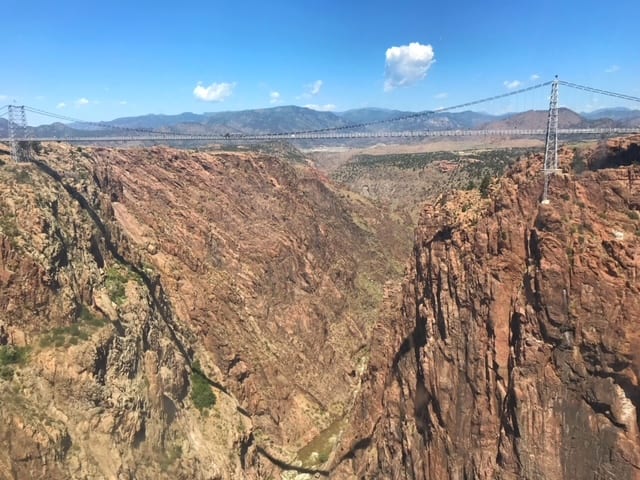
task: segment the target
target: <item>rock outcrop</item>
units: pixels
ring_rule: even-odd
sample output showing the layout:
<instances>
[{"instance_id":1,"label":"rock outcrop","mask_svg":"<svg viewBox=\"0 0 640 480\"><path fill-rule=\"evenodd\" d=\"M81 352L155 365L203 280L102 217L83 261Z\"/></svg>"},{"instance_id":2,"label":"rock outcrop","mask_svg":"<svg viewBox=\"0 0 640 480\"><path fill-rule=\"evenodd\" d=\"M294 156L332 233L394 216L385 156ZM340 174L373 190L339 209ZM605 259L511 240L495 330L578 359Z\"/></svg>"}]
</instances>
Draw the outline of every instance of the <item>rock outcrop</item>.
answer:
<instances>
[{"instance_id":1,"label":"rock outcrop","mask_svg":"<svg viewBox=\"0 0 640 480\"><path fill-rule=\"evenodd\" d=\"M85 164L72 162L71 152L58 148L55 152L67 161L65 170L39 161L26 165L4 165L0 171L1 206L0 213L0 388L0 478L35 478L226 478L242 476L241 445L251 442L250 420L239 412L236 399L219 391L215 408L217 419L200 414L189 397L194 357L194 337L175 314L158 276L144 265L110 216L111 200L97 188Z\"/></svg>"},{"instance_id":2,"label":"rock outcrop","mask_svg":"<svg viewBox=\"0 0 640 480\"><path fill-rule=\"evenodd\" d=\"M493 187L489 199L472 192L453 193L426 207L415 235L414 253L402 291L401 316L382 318L375 329L370 364L351 419L352 428L343 440L333 478L453 479L640 479L640 280L640 173L637 138L610 142L593 151L561 150L563 173L551 178L550 204L541 204L542 182L541 158L524 159ZM578 175L570 167L578 164L588 170Z\"/></svg>"},{"instance_id":3,"label":"rock outcrop","mask_svg":"<svg viewBox=\"0 0 640 480\"><path fill-rule=\"evenodd\" d=\"M398 259L408 240L382 210L346 192L335 190L317 171L258 153L207 153L155 147L150 149L107 149L48 144L31 164L0 163L0 446L0 478L26 478L268 478L288 469L317 473L337 440L334 435L315 450L302 448L331 425L339 435L342 418L351 407L366 363L367 347L382 297L382 284L400 273Z\"/></svg>"}]
</instances>

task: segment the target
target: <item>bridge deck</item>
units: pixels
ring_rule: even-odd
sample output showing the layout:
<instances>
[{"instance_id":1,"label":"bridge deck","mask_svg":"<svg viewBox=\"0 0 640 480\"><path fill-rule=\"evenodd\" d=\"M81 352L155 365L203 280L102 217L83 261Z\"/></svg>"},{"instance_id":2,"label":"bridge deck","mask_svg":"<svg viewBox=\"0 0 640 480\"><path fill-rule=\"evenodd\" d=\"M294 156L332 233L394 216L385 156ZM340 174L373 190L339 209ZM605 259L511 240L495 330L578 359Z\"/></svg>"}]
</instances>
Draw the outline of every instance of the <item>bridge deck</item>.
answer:
<instances>
[{"instance_id":1,"label":"bridge deck","mask_svg":"<svg viewBox=\"0 0 640 480\"><path fill-rule=\"evenodd\" d=\"M133 135L65 137L43 137L17 138L16 141L38 141L45 142L49 141L78 142L117 142L140 141L213 141L220 142L239 141L284 140L341 139L394 138L420 138L443 137L482 136L542 136L546 134L546 129L502 129L498 130L451 130L429 131L379 132L301 132L281 134L277 133L273 134L191 135L170 133L159 135ZM558 129L558 134L581 134L592 135L640 133L640 127L634 128L580 128ZM0 138L0 142L9 142L10 138Z\"/></svg>"}]
</instances>

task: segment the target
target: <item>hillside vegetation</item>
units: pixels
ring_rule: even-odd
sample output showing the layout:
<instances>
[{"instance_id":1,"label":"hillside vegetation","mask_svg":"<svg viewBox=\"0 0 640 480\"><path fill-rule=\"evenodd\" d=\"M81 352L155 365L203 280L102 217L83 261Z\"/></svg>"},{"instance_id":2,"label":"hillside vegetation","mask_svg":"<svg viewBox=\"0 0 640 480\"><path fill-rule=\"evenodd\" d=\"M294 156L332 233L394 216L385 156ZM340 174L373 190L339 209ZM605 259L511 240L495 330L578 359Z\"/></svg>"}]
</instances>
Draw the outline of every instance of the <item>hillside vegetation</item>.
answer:
<instances>
[{"instance_id":1,"label":"hillside vegetation","mask_svg":"<svg viewBox=\"0 0 640 480\"><path fill-rule=\"evenodd\" d=\"M509 148L507 149L463 151L457 152L432 152L373 155L363 154L354 157L352 161L340 167L331 174L333 179L364 196L389 204L393 209L406 211L416 218L423 202L452 189L474 189L482 186L486 189L487 183L502 174L506 168L520 158L534 153L538 149L530 148Z\"/></svg>"}]
</instances>

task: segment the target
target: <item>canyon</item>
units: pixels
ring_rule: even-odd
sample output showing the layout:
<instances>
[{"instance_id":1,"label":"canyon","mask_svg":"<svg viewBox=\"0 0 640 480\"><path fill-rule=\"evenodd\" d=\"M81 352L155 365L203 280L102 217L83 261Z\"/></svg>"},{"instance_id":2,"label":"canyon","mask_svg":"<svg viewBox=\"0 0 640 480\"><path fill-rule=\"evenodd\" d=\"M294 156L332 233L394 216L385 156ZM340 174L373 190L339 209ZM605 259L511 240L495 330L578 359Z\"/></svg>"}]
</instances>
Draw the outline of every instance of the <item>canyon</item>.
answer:
<instances>
[{"instance_id":1,"label":"canyon","mask_svg":"<svg viewBox=\"0 0 640 480\"><path fill-rule=\"evenodd\" d=\"M640 478L639 415L640 336L638 332L640 244L640 137L631 137L560 149L562 173L552 176L550 204L542 204L542 159L539 152L526 152L485 190L431 187L405 211L392 202L397 185L386 185L379 196L337 181L304 160L253 151L182 150L165 147L133 148L76 147L61 143L45 144L29 164L13 164L0 148L0 428L0 478L68 478L337 479ZM415 167L447 173L447 158L441 164ZM412 186L430 178L413 174ZM410 217L420 216L415 231Z\"/></svg>"}]
</instances>

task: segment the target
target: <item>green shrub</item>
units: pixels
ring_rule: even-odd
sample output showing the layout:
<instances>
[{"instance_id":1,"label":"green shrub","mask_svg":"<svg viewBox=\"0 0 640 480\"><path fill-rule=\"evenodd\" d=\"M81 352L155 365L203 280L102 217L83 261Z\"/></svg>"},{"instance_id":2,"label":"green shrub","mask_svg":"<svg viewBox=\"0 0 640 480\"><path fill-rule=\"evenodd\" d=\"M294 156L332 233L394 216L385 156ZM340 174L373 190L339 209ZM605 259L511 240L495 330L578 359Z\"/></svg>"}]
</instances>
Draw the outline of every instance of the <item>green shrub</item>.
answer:
<instances>
[{"instance_id":1,"label":"green shrub","mask_svg":"<svg viewBox=\"0 0 640 480\"><path fill-rule=\"evenodd\" d=\"M14 369L10 366L0 366L0 378L8 381L13 379L14 371Z\"/></svg>"},{"instance_id":2,"label":"green shrub","mask_svg":"<svg viewBox=\"0 0 640 480\"><path fill-rule=\"evenodd\" d=\"M80 329L79 325L76 323L75 323L70 326L69 326L67 330L68 334L75 337L79 336L81 332Z\"/></svg>"},{"instance_id":3,"label":"green shrub","mask_svg":"<svg viewBox=\"0 0 640 480\"><path fill-rule=\"evenodd\" d=\"M125 287L128 280L127 276L122 273L117 267L111 267L106 272L105 285L107 289L109 296L114 303L121 305L125 302L126 298Z\"/></svg>"},{"instance_id":4,"label":"green shrub","mask_svg":"<svg viewBox=\"0 0 640 480\"><path fill-rule=\"evenodd\" d=\"M322 464L326 463L328 461L330 452L326 451L325 451L317 453L319 454L317 458L319 463Z\"/></svg>"},{"instance_id":5,"label":"green shrub","mask_svg":"<svg viewBox=\"0 0 640 480\"><path fill-rule=\"evenodd\" d=\"M39 344L41 348L47 348L52 346L57 347L61 347L71 345L76 345L81 341L85 341L89 339L89 334L87 331L87 325L80 323L73 323L67 326L53 328L52 330L40 337ZM95 316L82 305L78 319L85 322L90 326L103 326L105 322Z\"/></svg>"},{"instance_id":6,"label":"green shrub","mask_svg":"<svg viewBox=\"0 0 640 480\"><path fill-rule=\"evenodd\" d=\"M205 377L201 372L198 363L195 361L191 375L191 383L192 385L191 398L195 406L201 411L213 407L216 401L216 397L209 383Z\"/></svg>"},{"instance_id":7,"label":"green shrub","mask_svg":"<svg viewBox=\"0 0 640 480\"><path fill-rule=\"evenodd\" d=\"M24 364L26 360L27 356L27 351L26 347L18 347L9 345L7 346L0 346L0 366L3 366L15 364Z\"/></svg>"},{"instance_id":8,"label":"green shrub","mask_svg":"<svg viewBox=\"0 0 640 480\"><path fill-rule=\"evenodd\" d=\"M81 305L79 313L78 318L81 322L94 327L102 327L107 323L104 319L99 317L92 312L89 308L84 305Z\"/></svg>"},{"instance_id":9,"label":"green shrub","mask_svg":"<svg viewBox=\"0 0 640 480\"><path fill-rule=\"evenodd\" d=\"M21 169L16 173L15 178L18 183L25 184L33 184L33 180L30 173L27 170Z\"/></svg>"},{"instance_id":10,"label":"green shrub","mask_svg":"<svg viewBox=\"0 0 640 480\"><path fill-rule=\"evenodd\" d=\"M480 193L483 198L487 198L489 193L489 189L491 182L491 178L488 172L483 177L480 184L479 189Z\"/></svg>"},{"instance_id":11,"label":"green shrub","mask_svg":"<svg viewBox=\"0 0 640 480\"><path fill-rule=\"evenodd\" d=\"M7 215L5 216L0 216L0 230L6 237L10 238L14 238L19 236L19 231L15 220L15 216Z\"/></svg>"}]
</instances>

